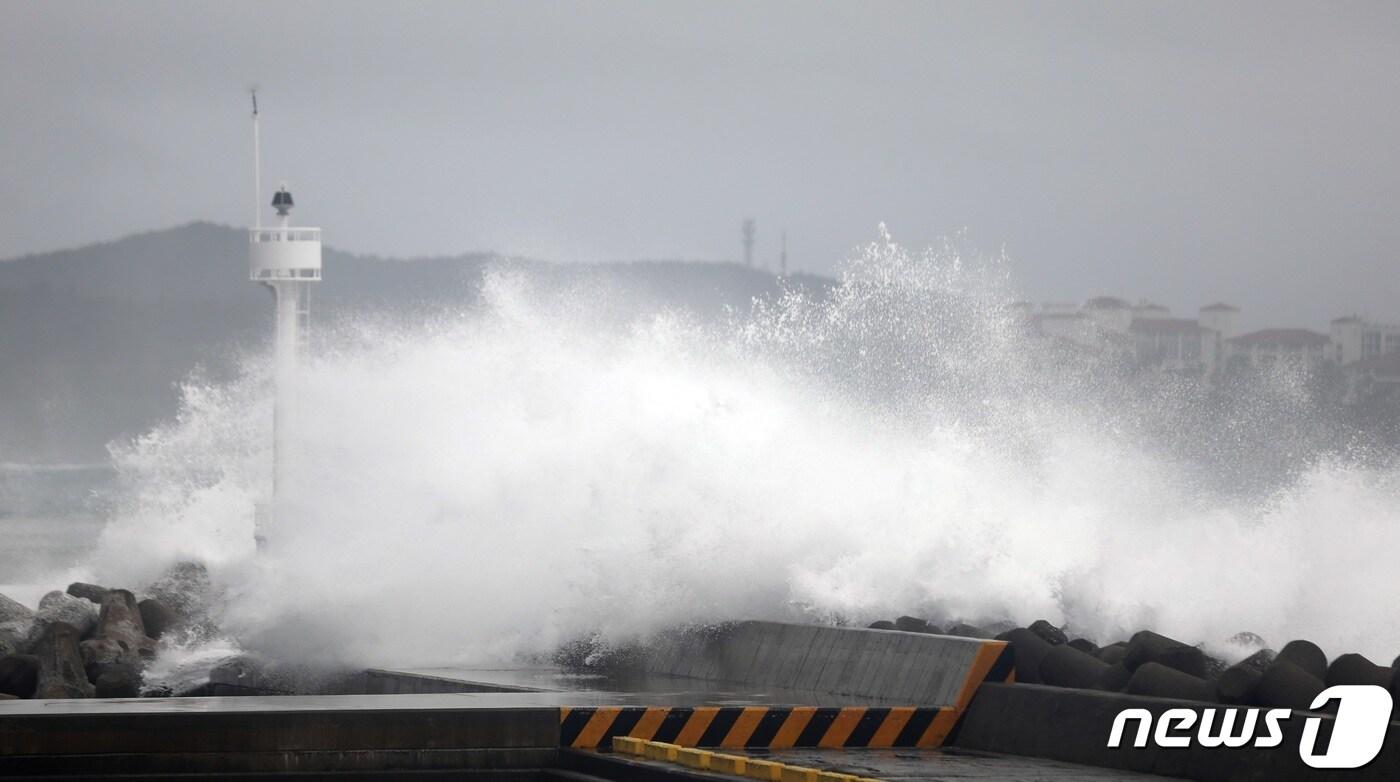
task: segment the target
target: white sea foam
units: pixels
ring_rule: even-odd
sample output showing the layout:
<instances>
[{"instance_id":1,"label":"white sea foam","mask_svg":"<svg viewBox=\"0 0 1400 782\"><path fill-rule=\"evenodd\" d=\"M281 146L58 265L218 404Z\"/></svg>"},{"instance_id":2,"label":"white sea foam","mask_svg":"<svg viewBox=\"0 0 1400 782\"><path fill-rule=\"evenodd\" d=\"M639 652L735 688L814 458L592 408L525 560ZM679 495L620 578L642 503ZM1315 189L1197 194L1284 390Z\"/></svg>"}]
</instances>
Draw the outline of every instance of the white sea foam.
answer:
<instances>
[{"instance_id":1,"label":"white sea foam","mask_svg":"<svg viewBox=\"0 0 1400 782\"><path fill-rule=\"evenodd\" d=\"M1304 419L1296 382L1286 377L1210 411L1190 388L1133 382L1094 360L1028 340L1003 305L1011 299L1000 261L965 262L949 247L915 257L883 237L850 260L841 286L829 297L793 294L715 327L663 312L620 318L591 292L541 293L526 276L492 275L481 311L408 329L364 326L309 359L302 371L286 508L264 557L252 556L253 507L268 493L270 401L266 368L256 362L232 385L190 385L179 417L116 454L122 478L117 508L88 570L99 582L138 583L177 558L203 559L228 595L222 624L246 646L278 655L382 664L434 663L536 652L594 630L618 639L684 621L763 617L863 622L904 613L972 620L1046 618L1103 640L1143 627L1219 647L1236 630L1253 630L1278 645L1293 637L1313 637L1334 653L1358 649L1386 662L1400 647L1390 553L1400 548L1400 492L1395 471L1335 456Z\"/></svg>"}]
</instances>

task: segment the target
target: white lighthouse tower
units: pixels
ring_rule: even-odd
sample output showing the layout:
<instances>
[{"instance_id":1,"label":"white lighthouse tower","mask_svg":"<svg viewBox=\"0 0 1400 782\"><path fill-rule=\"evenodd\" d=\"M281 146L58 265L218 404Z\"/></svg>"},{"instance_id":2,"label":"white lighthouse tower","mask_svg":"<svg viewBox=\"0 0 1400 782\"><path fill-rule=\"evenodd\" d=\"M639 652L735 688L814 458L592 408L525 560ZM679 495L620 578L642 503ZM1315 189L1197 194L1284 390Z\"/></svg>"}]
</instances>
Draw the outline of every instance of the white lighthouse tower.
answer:
<instances>
[{"instance_id":1,"label":"white lighthouse tower","mask_svg":"<svg viewBox=\"0 0 1400 782\"><path fill-rule=\"evenodd\" d=\"M264 226L262 220L258 110L254 92L253 106L255 215L253 227L249 229L249 279L270 288L275 300L273 485L271 507L258 508L255 535L260 545L265 541L268 523L276 520L282 508L281 493L286 487L287 438L293 417L295 377L298 353L308 333L310 284L321 281L322 261L321 232L319 228L291 225L290 214L294 205L293 196L283 184L272 197L271 205L276 212L276 226Z\"/></svg>"}]
</instances>

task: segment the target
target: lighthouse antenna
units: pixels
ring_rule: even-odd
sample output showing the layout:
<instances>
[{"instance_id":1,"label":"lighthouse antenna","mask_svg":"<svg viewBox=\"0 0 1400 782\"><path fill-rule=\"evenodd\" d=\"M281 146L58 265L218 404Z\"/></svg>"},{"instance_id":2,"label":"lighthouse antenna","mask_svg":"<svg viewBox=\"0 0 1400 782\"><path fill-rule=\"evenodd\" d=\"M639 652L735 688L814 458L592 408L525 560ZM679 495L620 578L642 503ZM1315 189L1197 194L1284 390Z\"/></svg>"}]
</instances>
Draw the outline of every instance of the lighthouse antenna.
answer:
<instances>
[{"instance_id":1,"label":"lighthouse antenna","mask_svg":"<svg viewBox=\"0 0 1400 782\"><path fill-rule=\"evenodd\" d=\"M260 218L261 212L259 124L259 115L256 97L256 87L250 91L252 100L253 160L253 181L254 213L253 228L261 228Z\"/></svg>"}]
</instances>

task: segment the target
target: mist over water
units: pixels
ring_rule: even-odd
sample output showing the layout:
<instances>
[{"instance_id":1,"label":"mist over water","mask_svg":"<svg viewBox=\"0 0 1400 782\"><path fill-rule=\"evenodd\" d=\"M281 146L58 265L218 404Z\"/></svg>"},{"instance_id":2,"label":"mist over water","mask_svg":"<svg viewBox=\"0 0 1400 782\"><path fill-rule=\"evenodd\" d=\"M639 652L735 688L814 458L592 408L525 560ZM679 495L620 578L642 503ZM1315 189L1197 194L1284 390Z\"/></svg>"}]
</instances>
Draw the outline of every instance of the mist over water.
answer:
<instances>
[{"instance_id":1,"label":"mist over water","mask_svg":"<svg viewBox=\"0 0 1400 782\"><path fill-rule=\"evenodd\" d=\"M343 324L302 367L287 512L262 557L253 557L253 508L269 494L271 390L265 358L252 356L236 383L188 383L179 417L114 453L119 486L109 499L117 509L85 574L100 582L141 583L178 559L204 560L224 592L222 624L244 647L297 658L400 666L536 654L590 632L618 641L683 622L763 617L860 623L907 613L948 621L1049 620L1105 642L1145 626L1214 648L1241 629L1260 633L1276 647L1294 637L1314 638L1332 654L1356 650L1387 661L1400 647L1392 608L1400 592L1385 555L1400 545L1400 471L1307 403L1304 378L1282 374L1246 391L1209 394L1188 383L1134 377L1115 363L1028 338L1005 304L1015 298L1003 259L963 256L958 243L913 254L883 235L848 260L839 287L828 293L794 290L719 324L628 304L627 290L549 287L529 274L490 274L481 308L415 325Z\"/></svg>"}]
</instances>

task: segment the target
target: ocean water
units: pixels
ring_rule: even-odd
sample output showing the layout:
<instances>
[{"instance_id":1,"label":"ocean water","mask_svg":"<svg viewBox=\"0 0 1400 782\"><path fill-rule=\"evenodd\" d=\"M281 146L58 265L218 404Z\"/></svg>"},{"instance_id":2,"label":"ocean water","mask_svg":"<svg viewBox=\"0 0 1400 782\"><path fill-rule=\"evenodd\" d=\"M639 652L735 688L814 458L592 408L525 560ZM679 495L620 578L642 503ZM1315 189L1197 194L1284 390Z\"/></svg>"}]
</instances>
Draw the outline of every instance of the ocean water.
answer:
<instances>
[{"instance_id":1,"label":"ocean water","mask_svg":"<svg viewBox=\"0 0 1400 782\"><path fill-rule=\"evenodd\" d=\"M94 552L107 515L101 497L110 490L116 472L107 464L50 464L0 463L0 589L0 593L33 606L46 591L65 588L67 583L49 583L47 579L81 566Z\"/></svg>"}]
</instances>

